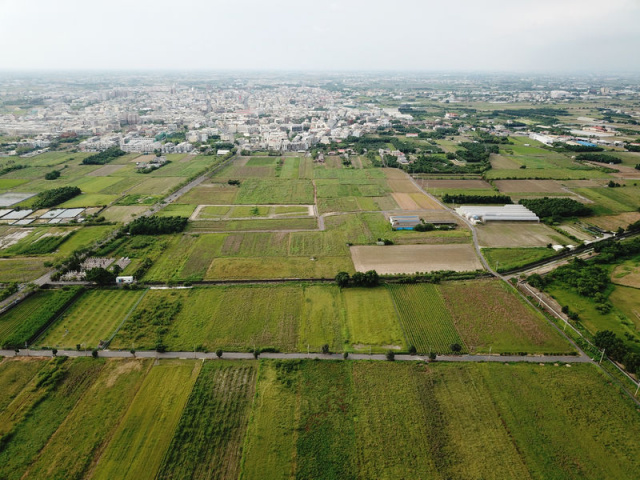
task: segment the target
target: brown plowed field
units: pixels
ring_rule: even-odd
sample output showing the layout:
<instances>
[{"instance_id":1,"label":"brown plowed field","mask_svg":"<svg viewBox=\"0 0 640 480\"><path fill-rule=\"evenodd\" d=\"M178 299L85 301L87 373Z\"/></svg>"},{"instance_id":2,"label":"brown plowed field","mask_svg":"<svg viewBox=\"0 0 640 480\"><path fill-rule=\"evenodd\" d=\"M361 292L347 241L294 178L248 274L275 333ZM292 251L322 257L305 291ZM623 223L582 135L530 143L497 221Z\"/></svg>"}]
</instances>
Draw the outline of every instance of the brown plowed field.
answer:
<instances>
[{"instance_id":1,"label":"brown plowed field","mask_svg":"<svg viewBox=\"0 0 640 480\"><path fill-rule=\"evenodd\" d=\"M483 268L471 244L454 244L452 245L403 245L381 246L353 246L350 250L356 271L364 272L370 270L375 270L380 274L410 274L420 272L429 272L441 270L471 271Z\"/></svg>"}]
</instances>

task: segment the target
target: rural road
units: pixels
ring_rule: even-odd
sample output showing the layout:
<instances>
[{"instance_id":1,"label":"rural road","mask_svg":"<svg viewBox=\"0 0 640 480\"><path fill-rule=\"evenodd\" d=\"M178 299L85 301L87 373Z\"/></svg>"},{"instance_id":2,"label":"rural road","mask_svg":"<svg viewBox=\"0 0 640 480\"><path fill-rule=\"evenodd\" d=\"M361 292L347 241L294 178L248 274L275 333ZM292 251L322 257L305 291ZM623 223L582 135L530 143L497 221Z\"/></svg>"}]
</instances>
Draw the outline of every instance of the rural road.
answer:
<instances>
[{"instance_id":1,"label":"rural road","mask_svg":"<svg viewBox=\"0 0 640 480\"><path fill-rule=\"evenodd\" d=\"M593 360L586 355L544 356L523 356L511 355L507 356L495 355L443 355L437 357L437 361L452 362L491 362L510 363L514 362L533 363L588 363ZM182 359L217 359L215 352L172 352L160 353L153 351L142 351L134 353L136 358ZM259 358L268 359L295 360L299 359L338 360L343 359L343 354L295 353L262 353ZM21 349L16 356L23 357L52 357L52 350L33 350ZM351 353L348 358L352 360L363 360L386 361L386 356L382 354L359 354ZM110 358L131 358L132 354L128 351L104 350L99 352L99 357ZM241 360L254 359L253 353L237 352L224 352L221 359ZM57 356L82 357L91 356L91 351L63 350L58 350ZM398 361L428 361L428 356L414 355L405 355L397 354L394 359ZM12 350L0 350L0 357L13 357L17 354Z\"/></svg>"}]
</instances>

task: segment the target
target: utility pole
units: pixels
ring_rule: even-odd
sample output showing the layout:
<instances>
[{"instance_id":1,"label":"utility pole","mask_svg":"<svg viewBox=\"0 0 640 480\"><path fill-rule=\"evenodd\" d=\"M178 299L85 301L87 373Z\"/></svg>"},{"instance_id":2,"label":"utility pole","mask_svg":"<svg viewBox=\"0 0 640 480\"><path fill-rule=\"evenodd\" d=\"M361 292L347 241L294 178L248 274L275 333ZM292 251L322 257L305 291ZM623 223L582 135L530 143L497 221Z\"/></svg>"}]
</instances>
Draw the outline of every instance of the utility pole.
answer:
<instances>
[{"instance_id":1,"label":"utility pole","mask_svg":"<svg viewBox=\"0 0 640 480\"><path fill-rule=\"evenodd\" d=\"M601 357L599 363L600 364L601 364L603 359L604 355L606 349L603 349L601 353Z\"/></svg>"}]
</instances>

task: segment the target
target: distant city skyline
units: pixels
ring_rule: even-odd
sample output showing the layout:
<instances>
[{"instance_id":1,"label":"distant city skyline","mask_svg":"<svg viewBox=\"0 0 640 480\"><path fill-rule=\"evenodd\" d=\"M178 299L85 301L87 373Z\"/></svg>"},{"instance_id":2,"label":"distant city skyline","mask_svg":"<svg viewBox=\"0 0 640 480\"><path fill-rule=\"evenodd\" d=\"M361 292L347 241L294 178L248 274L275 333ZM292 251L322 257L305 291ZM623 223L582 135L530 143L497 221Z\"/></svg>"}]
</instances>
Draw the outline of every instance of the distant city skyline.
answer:
<instances>
[{"instance_id":1,"label":"distant city skyline","mask_svg":"<svg viewBox=\"0 0 640 480\"><path fill-rule=\"evenodd\" d=\"M640 41L640 2L632 0L611 0L605 3L593 0L555 0L488 1L453 0L446 2L403 0L396 2L353 0L311 3L291 0L215 2L188 0L178 3L163 0L130 2L113 0L108 3L89 3L72 0L49 2L41 0L0 0L0 70L181 70L414 71L567 73L640 72L640 58L636 51Z\"/></svg>"}]
</instances>

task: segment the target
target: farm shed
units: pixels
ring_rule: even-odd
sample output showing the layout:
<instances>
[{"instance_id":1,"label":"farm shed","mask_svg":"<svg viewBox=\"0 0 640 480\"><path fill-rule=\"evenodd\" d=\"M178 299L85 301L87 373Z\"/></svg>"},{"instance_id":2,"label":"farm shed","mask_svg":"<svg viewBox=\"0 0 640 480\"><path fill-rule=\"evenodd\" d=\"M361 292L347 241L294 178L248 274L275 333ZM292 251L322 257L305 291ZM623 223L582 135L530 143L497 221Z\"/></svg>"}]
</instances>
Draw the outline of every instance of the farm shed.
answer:
<instances>
[{"instance_id":1,"label":"farm shed","mask_svg":"<svg viewBox=\"0 0 640 480\"><path fill-rule=\"evenodd\" d=\"M393 229L398 230L413 230L417 225L421 223L420 218L416 215L408 215L406 216L390 216L389 219L391 225Z\"/></svg>"},{"instance_id":2,"label":"farm shed","mask_svg":"<svg viewBox=\"0 0 640 480\"><path fill-rule=\"evenodd\" d=\"M507 222L522 221L539 222L539 217L527 208L521 205L505 205L500 207L494 206L463 206L456 209L456 212L461 216L467 219L473 223L484 223L490 221L509 221Z\"/></svg>"}]
</instances>

